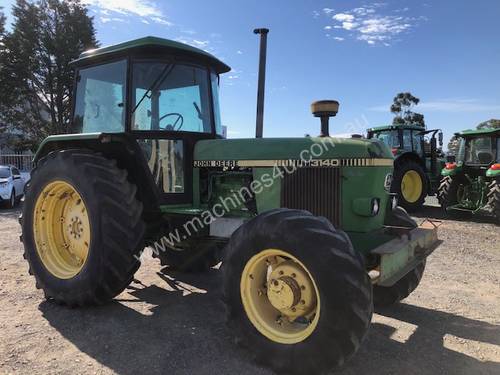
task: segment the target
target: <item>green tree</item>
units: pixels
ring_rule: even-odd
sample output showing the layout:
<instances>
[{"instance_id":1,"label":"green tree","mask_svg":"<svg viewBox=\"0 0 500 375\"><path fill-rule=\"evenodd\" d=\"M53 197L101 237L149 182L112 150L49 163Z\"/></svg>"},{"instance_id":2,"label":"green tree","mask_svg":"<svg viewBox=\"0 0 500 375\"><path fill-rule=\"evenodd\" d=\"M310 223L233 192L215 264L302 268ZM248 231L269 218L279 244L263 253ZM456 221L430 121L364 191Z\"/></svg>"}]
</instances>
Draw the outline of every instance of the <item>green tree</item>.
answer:
<instances>
[{"instance_id":1,"label":"green tree","mask_svg":"<svg viewBox=\"0 0 500 375\"><path fill-rule=\"evenodd\" d=\"M390 110L395 116L393 120L393 124L398 125L408 125L415 124L420 126L425 127L424 115L419 113L413 112L414 107L420 103L420 99L414 96L411 93L408 92L404 93L398 93L394 98Z\"/></svg>"},{"instance_id":2,"label":"green tree","mask_svg":"<svg viewBox=\"0 0 500 375\"><path fill-rule=\"evenodd\" d=\"M500 128L500 119L492 119L482 122L478 125L477 124L477 129L494 128L492 129Z\"/></svg>"},{"instance_id":3,"label":"green tree","mask_svg":"<svg viewBox=\"0 0 500 375\"><path fill-rule=\"evenodd\" d=\"M0 95L0 106L2 114L2 122L11 129L20 132L35 146L44 138L51 134L67 133L70 120L70 96L74 79L74 74L69 64L85 50L98 47L92 18L88 14L87 8L78 0L41 0L37 1L17 0L11 12L14 18L12 32L6 33L2 39L5 49L2 58L6 65L0 70L0 83L3 91Z\"/></svg>"}]
</instances>

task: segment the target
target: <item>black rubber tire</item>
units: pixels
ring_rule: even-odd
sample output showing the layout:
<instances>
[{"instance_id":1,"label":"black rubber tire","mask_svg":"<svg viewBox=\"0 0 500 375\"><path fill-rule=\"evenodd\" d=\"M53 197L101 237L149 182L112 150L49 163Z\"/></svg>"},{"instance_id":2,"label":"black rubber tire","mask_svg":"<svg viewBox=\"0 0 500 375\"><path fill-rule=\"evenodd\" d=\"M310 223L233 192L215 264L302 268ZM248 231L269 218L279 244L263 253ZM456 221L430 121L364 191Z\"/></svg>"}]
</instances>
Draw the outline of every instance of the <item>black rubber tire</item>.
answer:
<instances>
[{"instance_id":1,"label":"black rubber tire","mask_svg":"<svg viewBox=\"0 0 500 375\"><path fill-rule=\"evenodd\" d=\"M446 176L441 179L437 195L440 206L445 210L450 206L454 205L458 203L458 197L457 195L460 184L458 178L450 176Z\"/></svg>"},{"instance_id":2,"label":"black rubber tire","mask_svg":"<svg viewBox=\"0 0 500 375\"><path fill-rule=\"evenodd\" d=\"M32 177L29 183L29 193L26 197L22 217L22 238L24 245L24 256L29 264L29 272L36 278L36 287L43 290L47 298L73 307L105 303L120 293L130 284L136 271L140 267L139 253L142 249L145 226L142 219L143 204L136 199L136 186L127 181L127 172L118 168L115 161L107 159L99 154L84 150L54 151L39 161L36 168L32 171ZM59 279L45 268L38 255L33 236L33 212L38 197L46 185L52 181L61 179L70 183L76 188L84 200L87 207L90 223L92 228L90 249L86 262L80 272L70 279Z\"/></svg>"},{"instance_id":3,"label":"black rubber tire","mask_svg":"<svg viewBox=\"0 0 500 375\"><path fill-rule=\"evenodd\" d=\"M330 222L324 218L314 216L306 211L283 209L275 209L259 215L246 223L235 232L227 245L223 264L224 282L224 300L228 314L228 324L238 343L250 350L256 361L280 373L293 374L323 374L344 364L358 349L368 330L373 312L372 287L361 255L354 250L348 237L342 230L336 230ZM270 340L260 333L249 320L242 304L240 290L240 282L243 269L250 258L261 251L268 248L283 249L297 258L306 266L316 282L320 294L321 310L318 325L312 334L303 341L295 344L281 344Z\"/></svg>"},{"instance_id":4,"label":"black rubber tire","mask_svg":"<svg viewBox=\"0 0 500 375\"><path fill-rule=\"evenodd\" d=\"M397 193L398 205L404 208L409 212L415 211L421 208L424 202L428 192L428 182L424 171L422 167L417 163L412 160L401 160L396 163L394 172L394 176L393 181L391 187L391 192ZM401 186L404 174L411 170L416 171L419 175L421 179L422 183L422 191L420 197L414 202L408 202L403 196L401 190Z\"/></svg>"},{"instance_id":5,"label":"black rubber tire","mask_svg":"<svg viewBox=\"0 0 500 375\"><path fill-rule=\"evenodd\" d=\"M15 189L12 189L11 194L8 201L6 201L6 207L9 209L13 209L16 205L17 201L15 197Z\"/></svg>"},{"instance_id":6,"label":"black rubber tire","mask_svg":"<svg viewBox=\"0 0 500 375\"><path fill-rule=\"evenodd\" d=\"M167 248L158 255L162 266L168 266L174 269L182 272L199 273L207 271L216 265L221 261L221 256L222 248L214 244L208 247L204 246L203 244L199 244L197 248L187 248L181 251L174 250L174 249Z\"/></svg>"},{"instance_id":7,"label":"black rubber tire","mask_svg":"<svg viewBox=\"0 0 500 375\"><path fill-rule=\"evenodd\" d=\"M373 290L373 299L376 312L377 309L387 307L400 301L409 296L418 286L422 278L425 268L426 262L425 260L391 287L385 287L374 285Z\"/></svg>"},{"instance_id":8,"label":"black rubber tire","mask_svg":"<svg viewBox=\"0 0 500 375\"><path fill-rule=\"evenodd\" d=\"M489 183L488 187L487 200L487 204L491 211L497 224L500 224L500 180L494 179Z\"/></svg>"}]
</instances>

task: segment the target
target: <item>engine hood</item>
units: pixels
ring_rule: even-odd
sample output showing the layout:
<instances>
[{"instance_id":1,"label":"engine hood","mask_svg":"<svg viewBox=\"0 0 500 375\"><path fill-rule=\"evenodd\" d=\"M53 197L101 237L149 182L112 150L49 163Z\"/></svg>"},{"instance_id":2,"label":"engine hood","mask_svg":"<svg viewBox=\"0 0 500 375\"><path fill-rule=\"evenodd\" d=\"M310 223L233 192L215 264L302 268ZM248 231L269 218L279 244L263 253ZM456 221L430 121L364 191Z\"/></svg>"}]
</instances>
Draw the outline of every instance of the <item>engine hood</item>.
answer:
<instances>
[{"instance_id":1,"label":"engine hood","mask_svg":"<svg viewBox=\"0 0 500 375\"><path fill-rule=\"evenodd\" d=\"M201 140L195 145L194 161L228 161L251 160L288 160L321 159L347 159L351 158L376 159L394 159L390 149L382 142L372 139L350 139L327 137L307 137L303 138L266 138Z\"/></svg>"}]
</instances>

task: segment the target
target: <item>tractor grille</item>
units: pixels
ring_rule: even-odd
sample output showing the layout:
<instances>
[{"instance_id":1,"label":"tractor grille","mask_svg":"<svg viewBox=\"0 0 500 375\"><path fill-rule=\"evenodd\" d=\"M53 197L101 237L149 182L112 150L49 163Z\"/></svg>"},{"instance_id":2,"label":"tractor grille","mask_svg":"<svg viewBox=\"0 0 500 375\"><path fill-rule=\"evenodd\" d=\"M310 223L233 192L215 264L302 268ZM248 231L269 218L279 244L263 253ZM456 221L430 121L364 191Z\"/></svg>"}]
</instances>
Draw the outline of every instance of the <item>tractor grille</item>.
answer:
<instances>
[{"instance_id":1,"label":"tractor grille","mask_svg":"<svg viewBox=\"0 0 500 375\"><path fill-rule=\"evenodd\" d=\"M340 226L340 209L341 205L340 196L341 198L340 189L341 184L340 179L340 168L327 168L308 167L304 168L299 168L293 173L284 175L281 196L281 206L286 208L306 210L317 216L323 216L330 220L335 227Z\"/></svg>"}]
</instances>

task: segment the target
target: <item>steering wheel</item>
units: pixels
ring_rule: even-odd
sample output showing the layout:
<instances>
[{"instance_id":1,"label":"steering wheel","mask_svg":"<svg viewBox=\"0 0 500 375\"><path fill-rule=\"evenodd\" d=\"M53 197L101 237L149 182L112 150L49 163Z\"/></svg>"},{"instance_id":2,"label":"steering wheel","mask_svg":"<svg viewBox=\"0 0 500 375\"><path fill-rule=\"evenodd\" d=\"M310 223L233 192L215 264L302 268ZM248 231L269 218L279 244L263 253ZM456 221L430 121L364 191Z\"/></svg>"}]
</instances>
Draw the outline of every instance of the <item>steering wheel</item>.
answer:
<instances>
[{"instance_id":1,"label":"steering wheel","mask_svg":"<svg viewBox=\"0 0 500 375\"><path fill-rule=\"evenodd\" d=\"M180 113L176 113L172 112L173 113L168 113L160 117L159 122L159 123L164 119L168 117L172 117L175 116L176 118L174 122L167 125L163 128L160 127L161 130L176 131L180 130L182 128L184 121L183 117ZM178 125L179 121L181 123ZM175 127L178 126L177 128Z\"/></svg>"}]
</instances>

